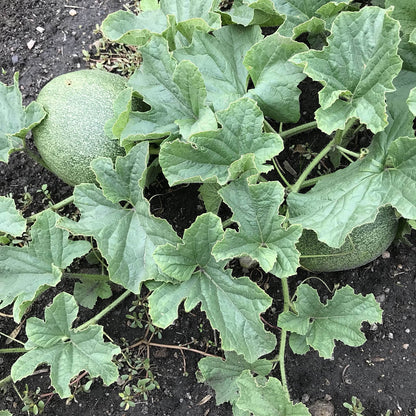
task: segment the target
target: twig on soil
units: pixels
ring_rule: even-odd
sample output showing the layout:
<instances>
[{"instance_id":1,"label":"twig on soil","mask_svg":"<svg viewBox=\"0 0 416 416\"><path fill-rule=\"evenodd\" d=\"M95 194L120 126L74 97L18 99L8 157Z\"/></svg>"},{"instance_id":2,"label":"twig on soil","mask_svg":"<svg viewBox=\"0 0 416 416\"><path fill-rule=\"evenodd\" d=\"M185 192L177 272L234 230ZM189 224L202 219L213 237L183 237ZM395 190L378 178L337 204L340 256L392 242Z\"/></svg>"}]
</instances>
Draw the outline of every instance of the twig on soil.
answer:
<instances>
[{"instance_id":1,"label":"twig on soil","mask_svg":"<svg viewBox=\"0 0 416 416\"><path fill-rule=\"evenodd\" d=\"M185 347L186 346L176 345L163 344L152 342L150 342L144 339L143 339L132 345L125 348L124 350L128 350L137 347L141 345L145 345L149 347L151 346L161 348L174 349L184 351L188 351L196 353L201 355L210 357L219 358L218 356L208 353L196 349Z\"/></svg>"}]
</instances>

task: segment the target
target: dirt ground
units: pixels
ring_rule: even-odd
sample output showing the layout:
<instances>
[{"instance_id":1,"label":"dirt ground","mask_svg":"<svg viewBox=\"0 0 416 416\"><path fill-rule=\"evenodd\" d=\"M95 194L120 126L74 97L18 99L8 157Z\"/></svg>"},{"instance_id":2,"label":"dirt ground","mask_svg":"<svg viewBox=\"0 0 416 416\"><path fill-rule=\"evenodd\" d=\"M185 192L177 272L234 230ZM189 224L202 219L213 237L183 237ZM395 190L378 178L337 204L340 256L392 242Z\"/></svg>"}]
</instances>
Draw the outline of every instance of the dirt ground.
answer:
<instances>
[{"instance_id":1,"label":"dirt ground","mask_svg":"<svg viewBox=\"0 0 416 416\"><path fill-rule=\"evenodd\" d=\"M416 416L416 348L413 337L416 332L416 239L414 234L409 238L413 245L395 244L381 257L369 265L347 272L322 274L318 276L331 286L337 283L351 285L358 293L374 293L384 310L383 324L364 327L367 341L362 347L353 348L338 344L332 361L321 359L315 352L300 356L289 353L287 357L287 373L292 399L312 406L317 400L325 400L335 408L335 415L344 416L349 412L341 405L357 395L366 409L365 416L385 415L389 409L393 415ZM88 50L97 37L92 32L108 13L122 8L123 0L0 0L0 82L10 84L15 71L20 71L20 86L26 104L33 100L43 85L53 77L86 66L82 58L82 49ZM68 403L48 394L51 390L46 369L15 385L22 396L27 383L32 394L39 387L39 394L47 404L43 413L48 416L82 414L86 416L114 415L119 416L127 414L161 416L231 416L230 405L216 406L214 392L207 386L197 382L195 373L200 354L151 346L149 350L139 348L132 350L130 359L145 358L149 353L152 371L161 387L148 394L148 399L136 397L137 405L126 412L120 406L123 381L104 388L98 380L93 383L89 393L80 392ZM40 189L46 184L53 202L57 202L71 194L71 188L60 181L22 154L13 154L8 165L0 163L0 195L12 195L20 208L24 208L28 215L41 209L49 200ZM167 218L181 233L202 211L196 196L196 188L191 186L169 189L160 181L149 191L149 195L158 194L151 202L154 214ZM162 339L153 338L154 343L170 345L185 345L214 354L221 354L215 347L216 337L202 313L197 310L190 314L182 314L176 323L162 332ZM132 296L101 322L106 331L118 345L130 345L142 338L145 329L133 328L126 317L134 300ZM15 416L28 414L19 410L24 406L15 389L11 387L0 393L0 410L9 409ZM42 317L44 308L58 291L72 291L73 283L64 280L59 286L46 292L31 310L31 315ZM274 310L280 311L280 287L274 279L252 270L252 278L266 280L271 294L275 300ZM0 380L8 375L16 355L0 355ZM16 326L12 319L0 315L0 332L11 333ZM291 280L297 284L310 275L301 270ZM306 101L304 119L310 118L312 104ZM275 323L276 314L270 311L265 318L270 324ZM317 280L312 284L325 295L325 287ZM127 365L121 361L120 373L129 374ZM89 319L90 311L82 309L81 319ZM99 301L98 308L103 308L109 301ZM23 330L18 337L24 341ZM28 205L28 193L33 201ZM0 348L5 347L2 337ZM280 377L277 370L273 375ZM79 382L86 383L86 377Z\"/></svg>"}]
</instances>

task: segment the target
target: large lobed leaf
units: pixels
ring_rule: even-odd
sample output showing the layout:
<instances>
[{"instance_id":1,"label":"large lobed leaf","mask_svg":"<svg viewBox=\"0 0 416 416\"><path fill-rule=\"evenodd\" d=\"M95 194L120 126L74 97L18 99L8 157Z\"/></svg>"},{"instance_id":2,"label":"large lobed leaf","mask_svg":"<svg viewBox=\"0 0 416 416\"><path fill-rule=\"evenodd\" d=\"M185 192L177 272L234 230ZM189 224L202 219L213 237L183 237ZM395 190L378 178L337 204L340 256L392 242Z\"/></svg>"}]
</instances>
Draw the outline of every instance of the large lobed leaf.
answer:
<instances>
[{"instance_id":1,"label":"large lobed leaf","mask_svg":"<svg viewBox=\"0 0 416 416\"><path fill-rule=\"evenodd\" d=\"M92 184L82 184L76 187L74 193L76 206L81 210L81 218L79 222L62 219L60 226L67 228L76 234L92 236L96 239L100 251L107 261L110 280L121 285L135 293L139 292L142 282L146 280L161 276L156 265L153 260L152 254L156 246L169 242L174 244L180 240L169 224L164 220L151 215L149 201L144 197L141 181L147 167L148 153L148 143L139 143L123 158L119 157L116 161L115 168L110 158L99 158L93 161L92 166L102 189Z\"/></svg>"},{"instance_id":2,"label":"large lobed leaf","mask_svg":"<svg viewBox=\"0 0 416 416\"><path fill-rule=\"evenodd\" d=\"M351 287L346 286L336 291L333 297L325 304L321 303L317 291L306 284L302 284L297 289L296 294L297 298L293 305L296 312L284 312L278 316L278 325L282 328L292 332L291 339L294 334L291 345L295 352L303 353L311 347L318 351L320 356L327 358L331 358L335 345L335 340L339 340L350 346L358 346L363 344L366 340L365 336L361 331L362 322L366 321L370 323L381 322L382 318L382 310L372 294L366 296L356 295Z\"/></svg>"},{"instance_id":3,"label":"large lobed leaf","mask_svg":"<svg viewBox=\"0 0 416 416\"><path fill-rule=\"evenodd\" d=\"M102 25L102 30L105 37L115 42L133 45L141 47L153 36L162 35L169 39L173 50L175 46L175 42L183 42L182 38L186 39L190 41L195 30L201 30L208 32L220 28L221 24L220 15L212 11L214 1L198 0L161 0L159 5L154 4L148 7L144 7L138 15L127 11L118 11L107 16ZM177 32L181 33L181 37L177 36Z\"/></svg>"},{"instance_id":4,"label":"large lobed leaf","mask_svg":"<svg viewBox=\"0 0 416 416\"><path fill-rule=\"evenodd\" d=\"M329 134L338 129L343 129L348 120L357 118L375 133L382 131L387 125L387 119L385 99L385 93L394 90L392 82L399 72L402 62L397 53L399 41L399 23L390 17L391 12L375 7L366 7L357 12L343 12L333 21L332 32L328 39L328 45L321 51L311 50L294 56L291 61L303 67L305 73L313 79L321 82L324 86L319 95L320 107L315 114L319 129Z\"/></svg>"},{"instance_id":5,"label":"large lobed leaf","mask_svg":"<svg viewBox=\"0 0 416 416\"><path fill-rule=\"evenodd\" d=\"M272 118L276 121L283 122L297 122L300 116L299 103L300 90L297 86L305 77L301 70L289 61L292 56L308 49L305 44L296 42L277 33L268 36L253 46L247 53L244 59L244 63L254 84L255 88L249 90L247 96L253 98L262 110L265 115Z\"/></svg>"},{"instance_id":6,"label":"large lobed leaf","mask_svg":"<svg viewBox=\"0 0 416 416\"><path fill-rule=\"evenodd\" d=\"M285 20L283 24L279 29L279 33L287 37L298 36L304 32L323 31L325 23L323 19L327 19L335 15L344 9L352 0L273 0L278 11L285 16Z\"/></svg>"},{"instance_id":7,"label":"large lobed leaf","mask_svg":"<svg viewBox=\"0 0 416 416\"><path fill-rule=\"evenodd\" d=\"M212 326L219 331L224 351L235 351L239 354L244 355L245 360L252 363L259 357L273 350L276 342L275 337L270 333L265 331L259 316L271 305L271 298L246 277L235 278L231 276L230 270L224 271L225 262L217 262L211 254L212 248L218 240L222 238L223 232L220 219L213 214L207 213L198 217L191 227L185 231L182 244L175 245L167 244L156 249L154 255L155 260L162 271L175 280L181 278L184 282L177 284L165 283L154 291L149 298L149 304L152 321L155 325L164 328L171 324L177 317L178 306L185 299L184 309L189 312L200 303Z\"/></svg>"},{"instance_id":8,"label":"large lobed leaf","mask_svg":"<svg viewBox=\"0 0 416 416\"><path fill-rule=\"evenodd\" d=\"M242 98L232 103L226 110L216 113L217 118L222 127L217 130L197 133L190 137L188 143L179 140L162 143L160 154L160 164L166 177L171 185L184 182L202 182L206 181L217 182L222 185L248 171L255 173L268 171L272 167L264 165L266 161L279 153L283 148L282 140L276 133L262 133L263 121L263 114L254 101L247 98Z\"/></svg>"},{"instance_id":9,"label":"large lobed leaf","mask_svg":"<svg viewBox=\"0 0 416 416\"><path fill-rule=\"evenodd\" d=\"M59 216L51 211L45 211L37 219L31 230L32 241L25 247L0 246L0 304L2 308L14 302L13 317L18 322L33 300L49 287L54 286L60 281L63 270L71 264L74 259L87 253L91 247L87 241L68 241L69 233L55 226Z\"/></svg>"},{"instance_id":10,"label":"large lobed leaf","mask_svg":"<svg viewBox=\"0 0 416 416\"><path fill-rule=\"evenodd\" d=\"M160 37L155 37L142 49L143 63L129 80L129 85L142 96L144 101L152 107L149 111L135 111L131 113L126 125L121 134L121 141L122 145L129 142L167 136L179 132L185 138L196 132L215 129L216 125L215 115L205 103L207 94L202 76L196 66L189 61L177 62L168 50L167 41Z\"/></svg>"},{"instance_id":11,"label":"large lobed leaf","mask_svg":"<svg viewBox=\"0 0 416 416\"><path fill-rule=\"evenodd\" d=\"M9 153L13 150L22 146L22 140L30 130L42 121L46 114L41 105L35 102L30 103L25 109L22 104L22 97L18 85L18 72L14 76L14 85L8 86L0 82L0 162L8 162Z\"/></svg>"},{"instance_id":12,"label":"large lobed leaf","mask_svg":"<svg viewBox=\"0 0 416 416\"><path fill-rule=\"evenodd\" d=\"M233 352L225 352L225 360L218 357L207 357L202 359L197 363L201 374L202 381L211 386L216 391L216 403L219 405L225 402L230 402L233 406L238 398L238 390L237 381L240 376L245 370L249 370L261 376L266 376L272 369L272 362L264 359L257 360L252 363L247 362L244 357Z\"/></svg>"},{"instance_id":13,"label":"large lobed leaf","mask_svg":"<svg viewBox=\"0 0 416 416\"><path fill-rule=\"evenodd\" d=\"M321 178L313 189L304 194L292 193L287 197L291 224L300 224L305 228L312 229L317 233L320 240L333 247L340 247L351 230L360 225L373 222L380 207L386 205L393 205L404 218L416 219L416 176L414 167L416 163L416 141L413 129L413 116L410 112L406 100L416 81L416 73L403 71L395 81L396 91L387 95L389 126L373 138L367 157L351 164L346 168Z\"/></svg>"},{"instance_id":14,"label":"large lobed leaf","mask_svg":"<svg viewBox=\"0 0 416 416\"><path fill-rule=\"evenodd\" d=\"M40 364L49 364L51 368L50 373L51 383L61 398L69 397L71 393L69 386L70 380L85 369L91 377L101 377L105 384L109 385L117 380L118 374L117 366L111 361L114 355L120 353L120 347L103 341L103 327L98 325L91 325L87 329L78 332L72 328L72 323L76 319L79 309L74 298L70 295L64 292L56 296L51 306L45 309L45 321L32 317L27 320L26 329L28 340L25 345L27 352L16 360L12 367L11 374L13 380L17 381L33 373Z\"/></svg>"},{"instance_id":15,"label":"large lobed leaf","mask_svg":"<svg viewBox=\"0 0 416 416\"><path fill-rule=\"evenodd\" d=\"M278 379L272 377L267 380L260 376L254 377L246 369L236 381L239 391L239 397L236 403L236 407L247 412L251 415L256 416L268 416L272 415L281 416L309 416L310 414L305 405L301 403L293 404L290 400L287 393Z\"/></svg>"},{"instance_id":16,"label":"large lobed leaf","mask_svg":"<svg viewBox=\"0 0 416 416\"><path fill-rule=\"evenodd\" d=\"M222 110L228 107L230 103L241 97L246 93L248 76L248 72L243 63L244 57L249 49L263 38L259 27L255 26L246 28L239 26L226 26L216 31L212 34L208 34L201 32L195 32L192 43L189 47L178 49L174 52L175 59L181 60L189 60L197 66L203 77L207 90L207 100L214 107L215 111Z\"/></svg>"},{"instance_id":17,"label":"large lobed leaf","mask_svg":"<svg viewBox=\"0 0 416 416\"><path fill-rule=\"evenodd\" d=\"M231 9L226 11L221 11L224 21L227 23L234 23L245 26L255 25L266 26L279 26L284 21L284 17L277 12L273 0L234 0Z\"/></svg>"},{"instance_id":18,"label":"large lobed leaf","mask_svg":"<svg viewBox=\"0 0 416 416\"><path fill-rule=\"evenodd\" d=\"M235 257L249 256L258 262L265 272L271 272L277 276L283 278L294 274L299 265L299 253L295 246L302 232L302 228L298 226L291 226L286 229L281 226L285 218L278 214L278 210L284 199L284 188L277 182L269 182L250 185L247 180L243 178L228 185L220 190L220 194L226 204L230 207L234 214L232 219L239 224L239 232L231 229L226 230L224 238L215 245L213 253L217 260L231 259Z\"/></svg>"}]
</instances>

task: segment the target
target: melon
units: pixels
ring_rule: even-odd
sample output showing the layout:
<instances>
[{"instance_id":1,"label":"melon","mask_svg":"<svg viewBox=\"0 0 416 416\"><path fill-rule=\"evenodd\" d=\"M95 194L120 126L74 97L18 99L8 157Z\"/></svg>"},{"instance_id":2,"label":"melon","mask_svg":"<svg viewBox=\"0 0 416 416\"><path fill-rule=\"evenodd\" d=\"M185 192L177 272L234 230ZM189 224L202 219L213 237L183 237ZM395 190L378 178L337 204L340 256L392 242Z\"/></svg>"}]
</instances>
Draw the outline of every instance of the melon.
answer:
<instances>
[{"instance_id":1,"label":"melon","mask_svg":"<svg viewBox=\"0 0 416 416\"><path fill-rule=\"evenodd\" d=\"M47 114L44 120L37 126L33 130L34 143L47 167L62 180L72 186L87 182L95 182L96 178L90 167L91 161L98 157L109 157L114 160L119 155L124 155L124 149L118 145L118 141L107 135L104 128L106 123L113 115L113 103L121 91L126 88L126 79L118 75L99 70L81 70L61 75L53 79L42 88L36 101L44 107Z\"/></svg>"},{"instance_id":2,"label":"melon","mask_svg":"<svg viewBox=\"0 0 416 416\"><path fill-rule=\"evenodd\" d=\"M304 230L297 244L297 248L301 254L300 261L301 266L306 269L315 272L331 272L352 269L367 264L379 256L390 246L396 235L398 227L398 221L394 209L388 205L380 209L374 222L362 225L354 229L347 237L343 245L339 248L333 248L318 240L317 234L311 230Z\"/></svg>"}]
</instances>

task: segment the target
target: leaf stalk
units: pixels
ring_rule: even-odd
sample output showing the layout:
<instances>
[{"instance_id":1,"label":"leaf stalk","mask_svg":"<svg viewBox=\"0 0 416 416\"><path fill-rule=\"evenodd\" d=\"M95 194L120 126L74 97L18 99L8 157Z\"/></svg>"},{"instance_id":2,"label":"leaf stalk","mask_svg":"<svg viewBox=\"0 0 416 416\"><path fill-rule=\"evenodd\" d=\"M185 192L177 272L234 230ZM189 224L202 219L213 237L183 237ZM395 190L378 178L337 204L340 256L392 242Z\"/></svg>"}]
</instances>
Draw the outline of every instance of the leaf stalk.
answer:
<instances>
[{"instance_id":1,"label":"leaf stalk","mask_svg":"<svg viewBox=\"0 0 416 416\"><path fill-rule=\"evenodd\" d=\"M129 296L132 292L128 290L126 290L126 291L105 308L99 313L92 318L76 328L74 332L79 332L83 330L84 330L90 326L95 324L120 303Z\"/></svg>"}]
</instances>

